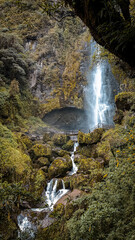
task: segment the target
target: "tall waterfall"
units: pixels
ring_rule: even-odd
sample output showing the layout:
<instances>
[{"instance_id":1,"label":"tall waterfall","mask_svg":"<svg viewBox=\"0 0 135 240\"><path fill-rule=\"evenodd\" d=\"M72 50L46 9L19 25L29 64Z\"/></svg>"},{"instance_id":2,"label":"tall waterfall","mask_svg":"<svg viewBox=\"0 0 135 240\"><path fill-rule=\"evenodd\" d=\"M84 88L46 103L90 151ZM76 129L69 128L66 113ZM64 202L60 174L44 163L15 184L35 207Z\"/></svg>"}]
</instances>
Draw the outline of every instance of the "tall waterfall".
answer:
<instances>
[{"instance_id":1,"label":"tall waterfall","mask_svg":"<svg viewBox=\"0 0 135 240\"><path fill-rule=\"evenodd\" d=\"M87 73L87 80L88 84L85 89L85 101L88 117L88 126L90 130L92 130L97 127L100 126L113 125L113 117L115 109L114 98L114 97L118 90L118 84L115 79L111 71L110 66L107 60L100 59L100 47L93 41L91 41L90 46L90 62L89 69ZM94 56L96 56L96 60L94 63Z\"/></svg>"}]
</instances>

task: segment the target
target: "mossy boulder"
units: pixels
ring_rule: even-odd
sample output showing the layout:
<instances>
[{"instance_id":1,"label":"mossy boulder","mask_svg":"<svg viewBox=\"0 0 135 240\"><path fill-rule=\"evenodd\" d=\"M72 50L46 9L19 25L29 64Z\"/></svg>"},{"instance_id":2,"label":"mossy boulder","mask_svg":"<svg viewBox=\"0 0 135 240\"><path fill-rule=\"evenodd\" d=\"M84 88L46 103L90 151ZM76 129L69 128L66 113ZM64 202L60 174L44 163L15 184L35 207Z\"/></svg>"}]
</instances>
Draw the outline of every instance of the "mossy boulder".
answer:
<instances>
[{"instance_id":1,"label":"mossy boulder","mask_svg":"<svg viewBox=\"0 0 135 240\"><path fill-rule=\"evenodd\" d=\"M126 110L130 110L134 103L134 93L130 92L123 92L119 93L119 94L115 96L115 101L117 109L124 111Z\"/></svg>"},{"instance_id":2,"label":"mossy boulder","mask_svg":"<svg viewBox=\"0 0 135 240\"><path fill-rule=\"evenodd\" d=\"M43 139L44 144L45 143L49 141L51 141L51 137L52 137L51 133L46 132L45 134L44 132Z\"/></svg>"},{"instance_id":3,"label":"mossy boulder","mask_svg":"<svg viewBox=\"0 0 135 240\"><path fill-rule=\"evenodd\" d=\"M74 146L74 142L71 140L70 139L67 143L62 146L62 149L69 151L72 151Z\"/></svg>"},{"instance_id":4,"label":"mossy boulder","mask_svg":"<svg viewBox=\"0 0 135 240\"><path fill-rule=\"evenodd\" d=\"M72 162L69 156L68 155L66 156L62 157L64 158L60 157L56 158L52 163L48 170L49 176L50 179L54 177L63 176L65 175L67 171L71 170L72 166Z\"/></svg>"},{"instance_id":5,"label":"mossy boulder","mask_svg":"<svg viewBox=\"0 0 135 240\"><path fill-rule=\"evenodd\" d=\"M49 159L45 157L42 157L38 158L36 162L40 165L38 166L44 167L42 166L47 166L47 168L50 164L49 160L47 160Z\"/></svg>"},{"instance_id":6,"label":"mossy boulder","mask_svg":"<svg viewBox=\"0 0 135 240\"><path fill-rule=\"evenodd\" d=\"M97 153L98 157L100 157L104 159L106 165L107 164L108 164L111 159L113 156L112 152L111 151L110 143L108 141L104 141L100 143L97 145Z\"/></svg>"},{"instance_id":7,"label":"mossy boulder","mask_svg":"<svg viewBox=\"0 0 135 240\"><path fill-rule=\"evenodd\" d=\"M102 135L101 144L103 144L105 147L105 145L108 146L108 149L110 144L110 149L112 149L116 147L116 148L125 144L126 142L126 137L125 133L126 133L125 127L124 127L120 125L115 125L115 128L110 129L103 133L105 134ZM105 144L104 142L105 140ZM109 146L108 144L109 142Z\"/></svg>"},{"instance_id":8,"label":"mossy boulder","mask_svg":"<svg viewBox=\"0 0 135 240\"><path fill-rule=\"evenodd\" d=\"M65 208L63 204L61 203L55 205L53 210L49 216L49 217L54 218L58 218L63 216L65 212Z\"/></svg>"},{"instance_id":9,"label":"mossy boulder","mask_svg":"<svg viewBox=\"0 0 135 240\"><path fill-rule=\"evenodd\" d=\"M69 139L69 137L67 135L63 134L54 134L53 138L52 139L55 145L58 146L62 146L67 143L67 142Z\"/></svg>"},{"instance_id":10,"label":"mossy boulder","mask_svg":"<svg viewBox=\"0 0 135 240\"><path fill-rule=\"evenodd\" d=\"M86 134L80 131L78 133L78 140L79 144L85 145L89 145L94 144L100 141L101 138L104 131L104 129L102 128L97 128L99 129L95 129L93 132Z\"/></svg>"},{"instance_id":11,"label":"mossy boulder","mask_svg":"<svg viewBox=\"0 0 135 240\"><path fill-rule=\"evenodd\" d=\"M87 175L81 174L77 174L70 177L70 189L73 189L71 190L76 189L82 189L83 187L84 186L88 184L89 180L89 176Z\"/></svg>"},{"instance_id":12,"label":"mossy boulder","mask_svg":"<svg viewBox=\"0 0 135 240\"><path fill-rule=\"evenodd\" d=\"M38 144L38 143L34 145L29 152L32 159L37 159L39 157L50 157L52 153L51 146L47 144Z\"/></svg>"},{"instance_id":13,"label":"mossy boulder","mask_svg":"<svg viewBox=\"0 0 135 240\"><path fill-rule=\"evenodd\" d=\"M87 158L82 158L84 159L80 159L79 165L78 168L78 172L82 172L87 174L91 174L92 171L96 169L99 169L101 166L99 162L94 160L95 159Z\"/></svg>"},{"instance_id":14,"label":"mossy boulder","mask_svg":"<svg viewBox=\"0 0 135 240\"><path fill-rule=\"evenodd\" d=\"M64 157L65 155L69 155L70 153L68 151L64 150L60 150L58 153L58 154L60 157Z\"/></svg>"},{"instance_id":15,"label":"mossy boulder","mask_svg":"<svg viewBox=\"0 0 135 240\"><path fill-rule=\"evenodd\" d=\"M78 154L82 155L89 158L91 157L96 158L97 157L96 152L96 148L97 144L93 144L91 145L83 145L79 146L78 150Z\"/></svg>"}]
</instances>

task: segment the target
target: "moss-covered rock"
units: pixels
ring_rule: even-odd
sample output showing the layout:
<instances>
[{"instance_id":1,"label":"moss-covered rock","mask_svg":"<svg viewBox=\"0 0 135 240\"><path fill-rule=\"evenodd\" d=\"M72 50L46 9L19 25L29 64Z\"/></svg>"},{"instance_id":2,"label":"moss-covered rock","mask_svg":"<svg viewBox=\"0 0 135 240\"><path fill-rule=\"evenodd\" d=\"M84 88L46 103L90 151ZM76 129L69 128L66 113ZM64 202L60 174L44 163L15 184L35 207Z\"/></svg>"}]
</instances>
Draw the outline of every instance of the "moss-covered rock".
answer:
<instances>
[{"instance_id":1,"label":"moss-covered rock","mask_svg":"<svg viewBox=\"0 0 135 240\"><path fill-rule=\"evenodd\" d=\"M69 151L72 151L74 146L74 142L71 140L70 139L67 143L62 146L62 149Z\"/></svg>"},{"instance_id":2,"label":"moss-covered rock","mask_svg":"<svg viewBox=\"0 0 135 240\"><path fill-rule=\"evenodd\" d=\"M54 134L53 138L52 139L55 145L58 146L62 146L67 143L67 142L69 139L69 137L67 135L63 134Z\"/></svg>"},{"instance_id":3,"label":"moss-covered rock","mask_svg":"<svg viewBox=\"0 0 135 240\"><path fill-rule=\"evenodd\" d=\"M88 145L94 144L100 141L101 138L104 131L104 129L102 128L97 128L99 129L95 129L93 132L86 134L80 131L78 133L78 140L79 144L86 145L90 144Z\"/></svg>"},{"instance_id":4,"label":"moss-covered rock","mask_svg":"<svg viewBox=\"0 0 135 240\"><path fill-rule=\"evenodd\" d=\"M39 157L50 157L52 153L52 151L50 145L46 144L37 144L39 143L36 144L31 148L29 152L32 159L37 159Z\"/></svg>"},{"instance_id":5,"label":"moss-covered rock","mask_svg":"<svg viewBox=\"0 0 135 240\"><path fill-rule=\"evenodd\" d=\"M64 205L61 203L55 205L53 210L49 216L49 217L58 218L63 216L65 212Z\"/></svg>"},{"instance_id":6,"label":"moss-covered rock","mask_svg":"<svg viewBox=\"0 0 135 240\"><path fill-rule=\"evenodd\" d=\"M64 158L60 157L56 158L52 163L48 170L49 176L50 179L54 177L63 176L65 175L68 170L71 170L72 166L72 162L69 156L68 155L66 156L62 157Z\"/></svg>"},{"instance_id":7,"label":"moss-covered rock","mask_svg":"<svg viewBox=\"0 0 135 240\"><path fill-rule=\"evenodd\" d=\"M44 132L43 139L44 144L45 143L49 141L51 141L51 137L52 137L51 133L46 132L45 134Z\"/></svg>"},{"instance_id":8,"label":"moss-covered rock","mask_svg":"<svg viewBox=\"0 0 135 240\"><path fill-rule=\"evenodd\" d=\"M70 177L70 188L73 189L81 189L89 183L89 176L85 174L86 175L82 174L77 174Z\"/></svg>"},{"instance_id":9,"label":"moss-covered rock","mask_svg":"<svg viewBox=\"0 0 135 240\"><path fill-rule=\"evenodd\" d=\"M123 111L128 110L130 110L132 106L134 103L134 93L132 92L123 92L119 93L119 94L115 96L115 101L117 108L118 109Z\"/></svg>"},{"instance_id":10,"label":"moss-covered rock","mask_svg":"<svg viewBox=\"0 0 135 240\"><path fill-rule=\"evenodd\" d=\"M46 166L48 167L50 164L49 160L47 160L49 159L45 157L42 157L38 158L36 162L41 166L41 167Z\"/></svg>"},{"instance_id":11,"label":"moss-covered rock","mask_svg":"<svg viewBox=\"0 0 135 240\"><path fill-rule=\"evenodd\" d=\"M110 160L113 156L113 154L112 154L110 145L108 141L104 141L102 142L97 145L97 150L96 148L97 152L98 157L99 157L103 158L106 164L108 164Z\"/></svg>"},{"instance_id":12,"label":"moss-covered rock","mask_svg":"<svg viewBox=\"0 0 135 240\"><path fill-rule=\"evenodd\" d=\"M84 159L80 159L79 165L78 168L78 172L82 172L84 173L91 174L92 171L96 169L99 169L101 167L99 162L95 161L94 159L88 158L82 158Z\"/></svg>"},{"instance_id":13,"label":"moss-covered rock","mask_svg":"<svg viewBox=\"0 0 135 240\"><path fill-rule=\"evenodd\" d=\"M103 134L101 144L103 144L105 147L105 145L109 147L108 143L109 145L110 143L110 149L117 147L118 147L125 144L126 142L125 134L126 132L125 127L124 127L120 125L115 125L115 128L113 128L108 130ZM105 140L105 144L104 142Z\"/></svg>"}]
</instances>

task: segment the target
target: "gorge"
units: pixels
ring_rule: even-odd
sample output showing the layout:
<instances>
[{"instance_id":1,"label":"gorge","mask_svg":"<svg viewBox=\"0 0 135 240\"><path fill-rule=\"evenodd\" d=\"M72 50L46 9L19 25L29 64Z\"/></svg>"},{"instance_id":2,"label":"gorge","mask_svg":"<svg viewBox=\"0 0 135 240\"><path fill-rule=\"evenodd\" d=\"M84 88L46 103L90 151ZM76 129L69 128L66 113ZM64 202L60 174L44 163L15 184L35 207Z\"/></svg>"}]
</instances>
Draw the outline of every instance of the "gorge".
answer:
<instances>
[{"instance_id":1,"label":"gorge","mask_svg":"<svg viewBox=\"0 0 135 240\"><path fill-rule=\"evenodd\" d=\"M73 8L61 4L61 0L54 1L50 0L46 1L23 0L15 1L2 0L0 4L0 18L1 22L0 29L0 239L5 240L101 240L134 240L135 198L135 73L132 56L129 62L130 66L121 60L128 54L124 50L130 48L129 43L130 39L134 40L135 10L135 2L131 0L129 6L131 18L126 20L122 12L116 12L121 14L120 19L123 23L124 32L120 35L119 25L113 26L99 20L105 20L106 10L113 11L109 19L113 21L114 13L120 4L117 0L114 7L114 1L102 1L105 7L102 12L98 1L79 0L86 13L93 1L95 10L99 9L98 13L90 16L92 25L97 24L99 28L90 34L85 24L89 25L88 18L84 24L74 13L79 5L72 6ZM120 59L96 43L90 35L97 34L98 41L109 43L106 48L118 45L112 52L122 53L123 58ZM51 4L60 2L57 10L50 8ZM87 9L84 9L84 2L89 5ZM111 36L105 35L111 31ZM103 35L98 36L101 30ZM78 15L83 10L79 9ZM68 1L71 5L72 1Z\"/></svg>"}]
</instances>

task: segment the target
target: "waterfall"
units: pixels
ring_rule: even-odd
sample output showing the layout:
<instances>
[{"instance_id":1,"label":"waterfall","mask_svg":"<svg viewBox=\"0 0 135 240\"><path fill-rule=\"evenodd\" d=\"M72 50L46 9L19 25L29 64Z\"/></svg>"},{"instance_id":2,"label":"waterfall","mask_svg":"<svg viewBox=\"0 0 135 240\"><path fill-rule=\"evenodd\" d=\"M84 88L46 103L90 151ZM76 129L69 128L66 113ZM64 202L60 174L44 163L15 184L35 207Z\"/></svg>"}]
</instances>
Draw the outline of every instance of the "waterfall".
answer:
<instances>
[{"instance_id":1,"label":"waterfall","mask_svg":"<svg viewBox=\"0 0 135 240\"><path fill-rule=\"evenodd\" d=\"M61 180L62 182L62 186L63 188L58 190L57 192L57 187L58 179L52 179L47 185L47 189L45 193L46 199L46 201L50 209L53 210L53 207L57 201L69 191L68 189L65 189L65 185L63 180Z\"/></svg>"},{"instance_id":2,"label":"waterfall","mask_svg":"<svg viewBox=\"0 0 135 240\"><path fill-rule=\"evenodd\" d=\"M18 235L19 239L24 239L25 236L25 239L30 240L34 238L35 238L35 233L37 230L36 226L29 221L27 216L26 216L22 214L20 214L19 216L18 214L17 220L20 231L18 231Z\"/></svg>"},{"instance_id":3,"label":"waterfall","mask_svg":"<svg viewBox=\"0 0 135 240\"><path fill-rule=\"evenodd\" d=\"M70 175L72 175L76 173L78 169L74 161L74 153L75 153L78 146L79 145L78 142L75 142L74 145L74 149L71 155L72 165L72 169L69 174Z\"/></svg>"},{"instance_id":4,"label":"waterfall","mask_svg":"<svg viewBox=\"0 0 135 240\"><path fill-rule=\"evenodd\" d=\"M110 126L114 125L113 120L113 118L115 110L114 97L117 93L118 91L118 84L115 79L111 71L110 65L109 65L108 61L100 58L100 50L99 45L97 45L93 40L90 44L90 62L89 69L87 73L87 80L88 84L84 90L85 94L85 107L87 112L88 118L88 125L90 130L92 130L97 127L100 126ZM95 55L96 55L96 61L93 60Z\"/></svg>"}]
</instances>

